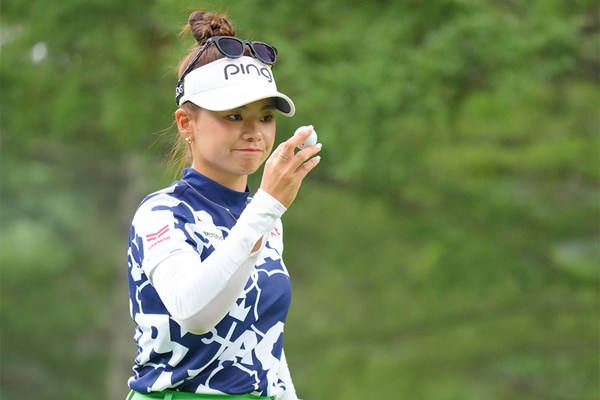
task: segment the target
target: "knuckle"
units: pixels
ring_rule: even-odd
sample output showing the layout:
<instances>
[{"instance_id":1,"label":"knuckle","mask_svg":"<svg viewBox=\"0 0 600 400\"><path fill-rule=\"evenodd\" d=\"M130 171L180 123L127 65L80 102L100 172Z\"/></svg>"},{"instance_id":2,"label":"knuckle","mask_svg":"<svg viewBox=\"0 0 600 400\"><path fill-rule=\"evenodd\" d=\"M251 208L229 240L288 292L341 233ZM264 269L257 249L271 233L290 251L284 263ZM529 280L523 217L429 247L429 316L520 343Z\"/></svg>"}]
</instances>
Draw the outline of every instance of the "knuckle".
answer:
<instances>
[{"instance_id":1,"label":"knuckle","mask_svg":"<svg viewBox=\"0 0 600 400\"><path fill-rule=\"evenodd\" d=\"M280 148L281 151L288 151L293 150L294 146L293 144L289 142L289 139L288 141L281 143Z\"/></svg>"}]
</instances>

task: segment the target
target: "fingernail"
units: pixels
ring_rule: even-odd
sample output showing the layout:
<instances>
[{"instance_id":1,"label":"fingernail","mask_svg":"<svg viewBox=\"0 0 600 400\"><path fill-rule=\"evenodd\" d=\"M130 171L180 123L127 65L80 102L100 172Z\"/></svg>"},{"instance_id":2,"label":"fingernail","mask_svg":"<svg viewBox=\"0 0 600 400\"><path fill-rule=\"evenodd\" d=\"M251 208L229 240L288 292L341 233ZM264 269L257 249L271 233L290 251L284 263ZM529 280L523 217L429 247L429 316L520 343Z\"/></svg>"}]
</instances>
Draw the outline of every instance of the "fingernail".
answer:
<instances>
[{"instance_id":1,"label":"fingernail","mask_svg":"<svg viewBox=\"0 0 600 400\"><path fill-rule=\"evenodd\" d=\"M315 146L320 149L322 148L322 144L321 143L317 143Z\"/></svg>"}]
</instances>

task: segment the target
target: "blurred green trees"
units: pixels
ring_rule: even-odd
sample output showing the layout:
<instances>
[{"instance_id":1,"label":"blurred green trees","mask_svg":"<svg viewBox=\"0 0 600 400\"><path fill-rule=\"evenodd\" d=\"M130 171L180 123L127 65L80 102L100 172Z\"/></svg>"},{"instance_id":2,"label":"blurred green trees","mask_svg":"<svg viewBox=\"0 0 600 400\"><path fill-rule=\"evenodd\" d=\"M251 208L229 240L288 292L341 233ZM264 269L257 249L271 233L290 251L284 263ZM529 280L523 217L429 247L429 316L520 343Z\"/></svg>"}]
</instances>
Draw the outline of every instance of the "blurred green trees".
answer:
<instances>
[{"instance_id":1,"label":"blurred green trees","mask_svg":"<svg viewBox=\"0 0 600 400\"><path fill-rule=\"evenodd\" d=\"M122 399L134 352L127 304L125 247L128 225L138 202L145 194L169 183L173 176L162 160L176 133L172 127L175 67L193 43L177 36L191 8L228 12L240 36L268 41L278 47L281 59L275 67L280 89L295 100L298 111L294 119L278 119L280 141L302 124L314 124L324 145L321 164L305 183L295 205L285 214L287 263L293 278L294 300L287 328L287 355L300 395L308 399L416 398L421 399L596 399L599 393L599 135L600 124L598 3L586 0L478 1L453 0L368 2L325 0L311 4L257 0L214 3L166 0L138 2L64 0L59 2L0 2L1 266L1 398Z\"/></svg>"}]
</instances>

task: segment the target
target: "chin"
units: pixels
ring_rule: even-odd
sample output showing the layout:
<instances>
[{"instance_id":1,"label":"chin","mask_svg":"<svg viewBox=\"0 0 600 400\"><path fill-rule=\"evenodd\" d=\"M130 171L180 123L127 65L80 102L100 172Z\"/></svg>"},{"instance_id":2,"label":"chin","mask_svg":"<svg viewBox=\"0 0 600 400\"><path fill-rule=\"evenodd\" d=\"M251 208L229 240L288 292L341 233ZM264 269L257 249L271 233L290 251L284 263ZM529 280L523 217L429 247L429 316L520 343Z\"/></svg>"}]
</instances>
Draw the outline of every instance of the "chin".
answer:
<instances>
[{"instance_id":1,"label":"chin","mask_svg":"<svg viewBox=\"0 0 600 400\"><path fill-rule=\"evenodd\" d=\"M260 165L261 164L255 165L250 165L250 163L249 163L245 165L243 165L240 169L240 174L243 175L249 175L253 174L259 169Z\"/></svg>"}]
</instances>

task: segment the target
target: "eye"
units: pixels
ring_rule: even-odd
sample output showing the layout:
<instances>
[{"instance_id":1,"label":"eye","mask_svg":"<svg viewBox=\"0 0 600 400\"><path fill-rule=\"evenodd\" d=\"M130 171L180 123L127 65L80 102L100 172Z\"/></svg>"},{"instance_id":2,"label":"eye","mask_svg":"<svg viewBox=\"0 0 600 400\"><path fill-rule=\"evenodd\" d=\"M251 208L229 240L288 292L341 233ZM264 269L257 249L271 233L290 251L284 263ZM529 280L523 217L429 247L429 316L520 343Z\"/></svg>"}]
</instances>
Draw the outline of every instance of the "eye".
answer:
<instances>
[{"instance_id":1,"label":"eye","mask_svg":"<svg viewBox=\"0 0 600 400\"><path fill-rule=\"evenodd\" d=\"M234 121L242 121L243 119L243 117L239 114L229 114L225 117L228 119Z\"/></svg>"},{"instance_id":2,"label":"eye","mask_svg":"<svg viewBox=\"0 0 600 400\"><path fill-rule=\"evenodd\" d=\"M263 122L270 122L274 120L275 119L275 115L273 114L266 114L268 115L264 115L261 120Z\"/></svg>"}]
</instances>

